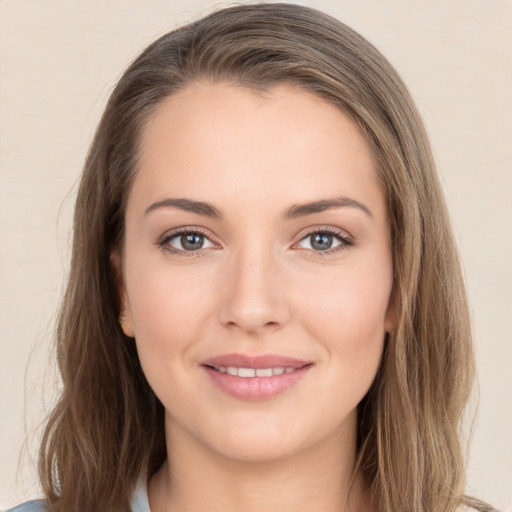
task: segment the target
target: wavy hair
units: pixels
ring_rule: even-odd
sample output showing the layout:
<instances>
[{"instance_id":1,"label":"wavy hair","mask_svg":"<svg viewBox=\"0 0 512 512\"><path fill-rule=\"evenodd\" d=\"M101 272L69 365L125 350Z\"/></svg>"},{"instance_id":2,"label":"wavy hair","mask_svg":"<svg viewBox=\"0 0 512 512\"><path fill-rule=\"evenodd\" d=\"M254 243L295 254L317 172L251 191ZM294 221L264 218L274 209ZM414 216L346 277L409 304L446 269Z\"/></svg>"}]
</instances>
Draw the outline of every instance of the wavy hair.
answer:
<instances>
[{"instance_id":1,"label":"wavy hair","mask_svg":"<svg viewBox=\"0 0 512 512\"><path fill-rule=\"evenodd\" d=\"M110 254L123 240L125 201L137 168L141 133L151 115L168 96L198 81L225 82L255 89L267 89L283 83L302 88L337 106L361 127L372 147L390 218L394 272L392 299L396 315L396 329L387 339L379 373L359 408L357 468L366 474L380 512L415 511L453 512L461 503L476 503L464 497L465 465L460 440L460 420L470 392L474 372L470 320L459 260L427 135L408 91L392 66L369 42L342 23L314 9L288 4L258 4L229 7L167 34L155 41L130 65L112 92L88 153L79 188L74 219L71 269L58 321L56 341L57 360L63 384L60 398L47 423L40 451L39 472L48 505L52 511L117 511L126 508L142 470L151 476L166 458L163 408L144 377L133 342L125 337L118 323L119 299Z\"/></svg>"}]
</instances>

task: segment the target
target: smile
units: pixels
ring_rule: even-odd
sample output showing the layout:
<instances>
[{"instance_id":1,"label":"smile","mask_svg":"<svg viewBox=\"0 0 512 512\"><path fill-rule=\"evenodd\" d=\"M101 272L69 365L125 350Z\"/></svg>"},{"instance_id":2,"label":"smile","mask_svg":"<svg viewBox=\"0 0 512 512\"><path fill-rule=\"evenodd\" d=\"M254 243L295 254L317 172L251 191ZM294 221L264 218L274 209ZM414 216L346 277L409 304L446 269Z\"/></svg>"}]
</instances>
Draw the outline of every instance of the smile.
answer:
<instances>
[{"instance_id":1,"label":"smile","mask_svg":"<svg viewBox=\"0 0 512 512\"><path fill-rule=\"evenodd\" d=\"M228 366L228 367L223 366L217 367L213 366L212 368L217 371L222 373L226 373L233 376L237 376L245 378L264 377L271 377L277 375L281 375L285 373L292 373L297 369L292 367L255 368L248 368Z\"/></svg>"},{"instance_id":2,"label":"smile","mask_svg":"<svg viewBox=\"0 0 512 512\"><path fill-rule=\"evenodd\" d=\"M301 360L285 356L272 354L260 355L236 354L225 354L202 361L200 365L206 373L214 387L233 398L244 401L261 401L271 399L296 387L314 366L313 361Z\"/></svg>"}]
</instances>

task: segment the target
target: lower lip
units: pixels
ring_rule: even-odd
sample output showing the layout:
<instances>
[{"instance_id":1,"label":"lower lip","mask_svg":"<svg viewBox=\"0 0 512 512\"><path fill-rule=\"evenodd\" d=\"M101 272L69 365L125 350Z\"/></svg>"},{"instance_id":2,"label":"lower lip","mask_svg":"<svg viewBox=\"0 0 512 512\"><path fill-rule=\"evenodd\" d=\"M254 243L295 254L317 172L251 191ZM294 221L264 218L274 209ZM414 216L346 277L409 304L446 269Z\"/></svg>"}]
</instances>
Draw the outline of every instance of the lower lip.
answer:
<instances>
[{"instance_id":1,"label":"lower lip","mask_svg":"<svg viewBox=\"0 0 512 512\"><path fill-rule=\"evenodd\" d=\"M268 377L242 377L231 375L226 372L220 372L209 367L203 366L213 383L223 392L235 398L246 401L261 401L270 399L286 391L296 385L305 375L312 365L308 365L297 369L291 373L285 373Z\"/></svg>"}]
</instances>

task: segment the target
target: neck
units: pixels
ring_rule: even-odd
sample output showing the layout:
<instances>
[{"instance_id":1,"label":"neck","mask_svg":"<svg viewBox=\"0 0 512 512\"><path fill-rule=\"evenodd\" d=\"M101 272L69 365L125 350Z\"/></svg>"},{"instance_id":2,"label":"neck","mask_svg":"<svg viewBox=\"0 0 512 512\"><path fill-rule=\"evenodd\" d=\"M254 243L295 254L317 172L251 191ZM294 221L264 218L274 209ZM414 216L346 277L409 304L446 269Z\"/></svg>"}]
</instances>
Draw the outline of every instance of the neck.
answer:
<instances>
[{"instance_id":1,"label":"neck","mask_svg":"<svg viewBox=\"0 0 512 512\"><path fill-rule=\"evenodd\" d=\"M362 474L353 475L355 460L355 439L349 443L339 433L304 451L282 459L256 462L230 459L207 449L193 438L173 429L172 435L168 435L168 458L162 467L151 479L148 492L152 512L189 512L203 510L211 512L229 512L233 511L256 512L271 510L293 510L297 512L338 512L348 510L352 512L367 512L371 510L367 485Z\"/></svg>"}]
</instances>

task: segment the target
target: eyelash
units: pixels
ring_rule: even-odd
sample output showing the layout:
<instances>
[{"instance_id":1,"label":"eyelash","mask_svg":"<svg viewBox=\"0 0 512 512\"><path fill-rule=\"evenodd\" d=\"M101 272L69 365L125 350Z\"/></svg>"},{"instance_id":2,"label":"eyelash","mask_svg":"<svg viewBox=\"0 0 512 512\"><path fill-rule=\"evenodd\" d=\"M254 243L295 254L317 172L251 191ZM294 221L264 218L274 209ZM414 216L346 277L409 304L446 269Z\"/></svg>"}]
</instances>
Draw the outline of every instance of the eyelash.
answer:
<instances>
[{"instance_id":1,"label":"eyelash","mask_svg":"<svg viewBox=\"0 0 512 512\"><path fill-rule=\"evenodd\" d=\"M156 245L165 252L181 256L187 257L191 257L196 256L202 253L204 251L202 249L191 251L176 249L169 245L170 241L184 234L191 234L200 235L207 239L211 241L207 233L202 230L198 228L185 228L179 228L169 233L167 233L158 241Z\"/></svg>"},{"instance_id":2,"label":"eyelash","mask_svg":"<svg viewBox=\"0 0 512 512\"><path fill-rule=\"evenodd\" d=\"M188 251L186 250L176 249L169 245L170 241L184 234L191 234L199 235L207 239L212 243L214 243L206 232L198 228L185 228L179 228L165 235L157 241L156 245L161 249L166 252L186 257L192 257L202 254L203 249ZM315 252L315 255L325 256L334 254L347 249L354 245L354 240L342 231L331 227L322 227L304 233L299 240L294 246L311 236L318 234L326 234L336 237L340 243L332 249L321 250L307 249L305 250Z\"/></svg>"},{"instance_id":3,"label":"eyelash","mask_svg":"<svg viewBox=\"0 0 512 512\"><path fill-rule=\"evenodd\" d=\"M337 238L340 243L333 248L322 250L307 249L308 251L312 251L315 255L324 256L332 255L347 249L354 245L354 240L347 234L343 231L332 227L327 226L325 227L321 227L308 231L301 236L299 242L295 243L294 246L311 236L318 234L327 234Z\"/></svg>"}]
</instances>

